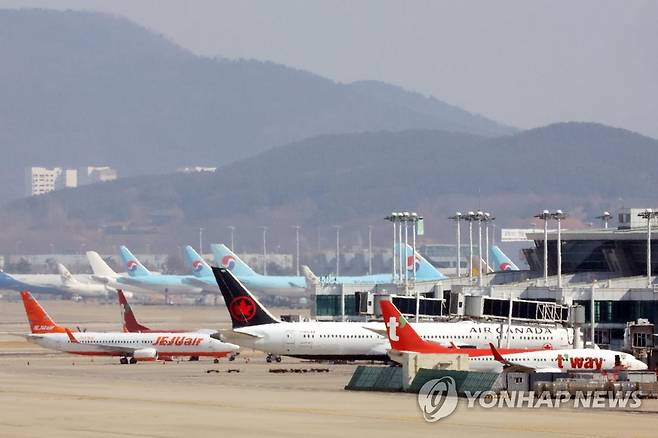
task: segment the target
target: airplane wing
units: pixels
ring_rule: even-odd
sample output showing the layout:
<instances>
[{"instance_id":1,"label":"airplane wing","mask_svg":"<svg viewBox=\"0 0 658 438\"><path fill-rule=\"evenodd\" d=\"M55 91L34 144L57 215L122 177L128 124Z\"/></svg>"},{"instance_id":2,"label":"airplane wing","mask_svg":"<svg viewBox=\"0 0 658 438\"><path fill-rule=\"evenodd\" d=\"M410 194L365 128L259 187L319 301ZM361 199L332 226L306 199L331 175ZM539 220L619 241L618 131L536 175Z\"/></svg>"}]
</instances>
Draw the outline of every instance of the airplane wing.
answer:
<instances>
[{"instance_id":1,"label":"airplane wing","mask_svg":"<svg viewBox=\"0 0 658 438\"><path fill-rule=\"evenodd\" d=\"M94 346L110 352L119 352L129 354L133 354L136 350L141 350L145 347L132 347L116 345L97 343L95 341ZM72 332L67 328L66 331L67 334L71 343L79 343L79 342Z\"/></svg>"},{"instance_id":2,"label":"airplane wing","mask_svg":"<svg viewBox=\"0 0 658 438\"><path fill-rule=\"evenodd\" d=\"M203 289L208 290L209 286L212 287L212 286L219 291L219 289L216 283L212 283L202 280L198 278L185 278L181 280L185 284L189 285Z\"/></svg>"},{"instance_id":3,"label":"airplane wing","mask_svg":"<svg viewBox=\"0 0 658 438\"><path fill-rule=\"evenodd\" d=\"M493 356L495 360L501 363L506 369L506 371L510 371L531 372L537 371L536 368L529 367L525 365L511 361L503 357L492 343L489 343L490 348Z\"/></svg>"},{"instance_id":4,"label":"airplane wing","mask_svg":"<svg viewBox=\"0 0 658 438\"><path fill-rule=\"evenodd\" d=\"M234 330L230 330L232 331L227 331L221 334L224 339L225 337L226 342L231 342L231 339L238 339L242 338L243 339L248 338L246 339L262 338L263 336L261 335L252 333L236 331Z\"/></svg>"}]
</instances>

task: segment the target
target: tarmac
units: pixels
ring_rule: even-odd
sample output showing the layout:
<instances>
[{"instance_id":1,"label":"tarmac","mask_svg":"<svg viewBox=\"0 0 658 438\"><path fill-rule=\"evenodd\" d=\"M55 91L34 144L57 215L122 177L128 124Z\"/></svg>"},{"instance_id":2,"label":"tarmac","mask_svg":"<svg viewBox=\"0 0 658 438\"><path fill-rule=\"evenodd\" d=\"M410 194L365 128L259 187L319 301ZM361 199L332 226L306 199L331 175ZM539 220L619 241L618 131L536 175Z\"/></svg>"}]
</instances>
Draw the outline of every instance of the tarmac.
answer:
<instances>
[{"instance_id":1,"label":"tarmac","mask_svg":"<svg viewBox=\"0 0 658 438\"><path fill-rule=\"evenodd\" d=\"M0 302L0 437L165 437L252 436L319 437L443 435L453 437L655 437L658 423L658 400L645 400L637 410L583 409L563 408L557 409L468 408L463 401L452 416L430 424L423 420L414 394L357 392L343 390L354 370L354 365L321 364L285 358L282 363L267 364L263 353L244 350L233 363L223 359L218 365L204 359L198 362L178 361L120 365L117 358L89 358L49 352L14 335L27 332L28 328L21 302ZM223 307L199 306L132 306L141 322L154 328L228 328L227 314ZM58 323L90 330L120 330L119 305L42 301L43 306ZM273 373L269 370L309 370L318 368L330 370L326 372ZM274 313L299 313L283 309Z\"/></svg>"}]
</instances>

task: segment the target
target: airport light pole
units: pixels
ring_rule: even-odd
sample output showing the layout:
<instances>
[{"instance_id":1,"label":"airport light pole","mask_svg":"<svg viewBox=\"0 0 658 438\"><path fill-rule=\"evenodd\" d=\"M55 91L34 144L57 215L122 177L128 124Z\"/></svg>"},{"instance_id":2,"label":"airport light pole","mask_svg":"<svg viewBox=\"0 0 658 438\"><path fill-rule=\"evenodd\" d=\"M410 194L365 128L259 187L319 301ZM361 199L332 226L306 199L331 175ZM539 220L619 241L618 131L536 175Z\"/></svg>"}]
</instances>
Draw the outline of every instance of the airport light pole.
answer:
<instances>
[{"instance_id":1,"label":"airport light pole","mask_svg":"<svg viewBox=\"0 0 658 438\"><path fill-rule=\"evenodd\" d=\"M335 225L333 226L336 230L336 276L337 278L340 274L340 230L341 226L339 225Z\"/></svg>"},{"instance_id":2,"label":"airport light pole","mask_svg":"<svg viewBox=\"0 0 658 438\"><path fill-rule=\"evenodd\" d=\"M551 216L549 210L544 210L539 214L533 216L544 221L544 231L543 254L543 263L544 285L548 287L548 266L547 262L548 256L548 251L547 247L548 243L547 241L548 237L548 221Z\"/></svg>"},{"instance_id":3,"label":"airport light pole","mask_svg":"<svg viewBox=\"0 0 658 438\"><path fill-rule=\"evenodd\" d=\"M457 211L454 216L450 216L448 219L455 221L456 225L456 269L457 277L460 278L461 276L461 241L460 224L461 220L466 219L462 216L461 212Z\"/></svg>"},{"instance_id":4,"label":"airport light pole","mask_svg":"<svg viewBox=\"0 0 658 438\"><path fill-rule=\"evenodd\" d=\"M468 264L469 270L468 277L472 279L473 275L473 261L472 263L473 255L473 237L472 222L476 219L476 215L473 211L469 211L466 216L464 220L467 220L469 223L469 260Z\"/></svg>"},{"instance_id":5,"label":"airport light pole","mask_svg":"<svg viewBox=\"0 0 658 438\"><path fill-rule=\"evenodd\" d=\"M396 246L397 233L398 213L392 212L390 216L385 217L384 219L390 221L393 225L393 242L392 261L393 265L392 277L393 283L397 283L397 244Z\"/></svg>"},{"instance_id":6,"label":"airport light pole","mask_svg":"<svg viewBox=\"0 0 658 438\"><path fill-rule=\"evenodd\" d=\"M492 217L490 213L486 212L484 213L485 231L485 251L486 249L485 262L488 274L490 268L489 257L490 257L489 232L489 223L495 220L495 217Z\"/></svg>"},{"instance_id":7,"label":"airport light pole","mask_svg":"<svg viewBox=\"0 0 658 438\"><path fill-rule=\"evenodd\" d=\"M404 277L405 291L405 295L408 295L408 278L409 280L408 257L409 257L407 247L408 249L408 233L409 223L411 219L411 216L409 212L403 212L404 231Z\"/></svg>"},{"instance_id":8,"label":"airport light pole","mask_svg":"<svg viewBox=\"0 0 658 438\"><path fill-rule=\"evenodd\" d=\"M230 237L231 251L235 252L235 247L234 234L236 227L231 225L232 226L228 226L228 228L230 231Z\"/></svg>"},{"instance_id":9,"label":"airport light pole","mask_svg":"<svg viewBox=\"0 0 658 438\"><path fill-rule=\"evenodd\" d=\"M300 231L301 225L297 225L293 227L295 229L296 243L296 275L300 277Z\"/></svg>"},{"instance_id":10,"label":"airport light pole","mask_svg":"<svg viewBox=\"0 0 658 438\"><path fill-rule=\"evenodd\" d=\"M652 231L651 226L651 220L658 218L658 211L654 211L654 210L650 208L638 214L639 217L646 219L647 223L647 246L646 250L647 254L646 258L647 282L647 288L651 288L652 284L651 247L651 235Z\"/></svg>"},{"instance_id":11,"label":"airport light pole","mask_svg":"<svg viewBox=\"0 0 658 438\"><path fill-rule=\"evenodd\" d=\"M203 229L201 226L199 229L199 251L202 256L203 254Z\"/></svg>"},{"instance_id":12,"label":"airport light pole","mask_svg":"<svg viewBox=\"0 0 658 438\"><path fill-rule=\"evenodd\" d=\"M268 228L267 226L261 226L262 232L263 254L263 262L262 267L263 275L267 275L267 253L266 236Z\"/></svg>"},{"instance_id":13,"label":"airport light pole","mask_svg":"<svg viewBox=\"0 0 658 438\"><path fill-rule=\"evenodd\" d=\"M477 211L476 216L478 223L478 256L479 254L478 261L478 287L482 287L483 283L482 262L482 223L484 219L484 213L481 211Z\"/></svg>"},{"instance_id":14,"label":"airport light pole","mask_svg":"<svg viewBox=\"0 0 658 438\"><path fill-rule=\"evenodd\" d=\"M372 275L372 231L373 227L372 225L368 225L368 275Z\"/></svg>"},{"instance_id":15,"label":"airport light pole","mask_svg":"<svg viewBox=\"0 0 658 438\"><path fill-rule=\"evenodd\" d=\"M609 223L610 219L611 221L612 216L608 211L604 211L602 215L596 217L596 219L598 219L602 220L604 225L604 229L608 229Z\"/></svg>"},{"instance_id":16,"label":"airport light pole","mask_svg":"<svg viewBox=\"0 0 658 438\"><path fill-rule=\"evenodd\" d=\"M561 249L561 244L562 246L561 237L561 221L566 218L566 214L559 209L554 213L550 216L557 221L557 286L560 290L562 287L562 269L561 262L562 264Z\"/></svg>"}]
</instances>

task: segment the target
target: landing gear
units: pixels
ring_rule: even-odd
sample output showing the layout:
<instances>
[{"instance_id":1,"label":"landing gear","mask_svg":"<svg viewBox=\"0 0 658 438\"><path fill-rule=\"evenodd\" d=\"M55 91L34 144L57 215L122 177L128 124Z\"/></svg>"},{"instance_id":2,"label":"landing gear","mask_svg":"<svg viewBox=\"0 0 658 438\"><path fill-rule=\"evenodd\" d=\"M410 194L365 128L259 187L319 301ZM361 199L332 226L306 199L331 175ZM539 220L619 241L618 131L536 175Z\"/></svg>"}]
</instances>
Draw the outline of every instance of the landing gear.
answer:
<instances>
[{"instance_id":1,"label":"landing gear","mask_svg":"<svg viewBox=\"0 0 658 438\"><path fill-rule=\"evenodd\" d=\"M276 361L278 363L280 363L282 359L281 358L279 355L273 354L272 355L271 353L267 355L266 360L267 363L271 363L274 361Z\"/></svg>"},{"instance_id":2,"label":"landing gear","mask_svg":"<svg viewBox=\"0 0 658 438\"><path fill-rule=\"evenodd\" d=\"M133 357L131 357L129 361L130 364L136 364L137 362L137 360Z\"/></svg>"},{"instance_id":3,"label":"landing gear","mask_svg":"<svg viewBox=\"0 0 658 438\"><path fill-rule=\"evenodd\" d=\"M238 352L236 353L234 353L229 356L228 360L230 361L234 361L240 353Z\"/></svg>"},{"instance_id":4,"label":"landing gear","mask_svg":"<svg viewBox=\"0 0 658 438\"><path fill-rule=\"evenodd\" d=\"M120 364L124 365L127 364L128 364L128 358L126 357L121 357L120 360Z\"/></svg>"},{"instance_id":5,"label":"landing gear","mask_svg":"<svg viewBox=\"0 0 658 438\"><path fill-rule=\"evenodd\" d=\"M219 363L219 359L217 358L216 357L213 361L214 364L218 364Z\"/></svg>"},{"instance_id":6,"label":"landing gear","mask_svg":"<svg viewBox=\"0 0 658 438\"><path fill-rule=\"evenodd\" d=\"M199 356L191 356L189 359L189 361L199 361Z\"/></svg>"}]
</instances>

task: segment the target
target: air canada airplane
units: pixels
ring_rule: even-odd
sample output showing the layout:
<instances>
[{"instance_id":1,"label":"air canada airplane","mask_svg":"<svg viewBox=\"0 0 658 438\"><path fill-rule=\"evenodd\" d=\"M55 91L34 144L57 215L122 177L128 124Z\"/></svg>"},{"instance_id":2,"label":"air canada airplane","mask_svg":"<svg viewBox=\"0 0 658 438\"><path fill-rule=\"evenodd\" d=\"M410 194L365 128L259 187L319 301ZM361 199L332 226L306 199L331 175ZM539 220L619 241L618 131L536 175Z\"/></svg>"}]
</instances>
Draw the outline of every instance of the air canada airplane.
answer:
<instances>
[{"instance_id":1,"label":"air canada airplane","mask_svg":"<svg viewBox=\"0 0 658 438\"><path fill-rule=\"evenodd\" d=\"M169 332L130 333L118 332L74 332L67 328L56 324L29 292L23 291L21 294L32 333L25 336L28 340L36 343L45 348L51 349L73 354L92 356L118 356L122 364L169 359L176 357L207 357L218 358L233 354L239 350L238 345L222 342L206 333L194 332L173 333Z\"/></svg>"},{"instance_id":2,"label":"air canada airplane","mask_svg":"<svg viewBox=\"0 0 658 438\"><path fill-rule=\"evenodd\" d=\"M390 348L386 335L386 328L382 322L282 322L273 316L228 269L212 267L213 271L231 318L233 331L224 334L226 339L243 347L252 348L268 353L268 361L284 356L324 360L373 360L388 361L387 353ZM509 342L511 348L569 348L574 333L569 329L551 327L496 324L488 322L461 321L457 322L436 322L420 323L416 325L422 337L447 346L454 345L462 347L487 348L490 342L498 344Z\"/></svg>"},{"instance_id":3,"label":"air canada airplane","mask_svg":"<svg viewBox=\"0 0 658 438\"><path fill-rule=\"evenodd\" d=\"M433 342L422 339L416 332L412 326L392 303L388 301L381 301L380 304L391 347L388 355L395 361L400 361L401 352L409 351L418 353L461 354L467 354L469 358L469 368L475 371L499 372L504 369L531 372L600 371L647 370L647 365L629 354L617 351L596 349L534 350L512 349L504 349L498 350L492 343L486 349L449 348Z\"/></svg>"}]
</instances>

